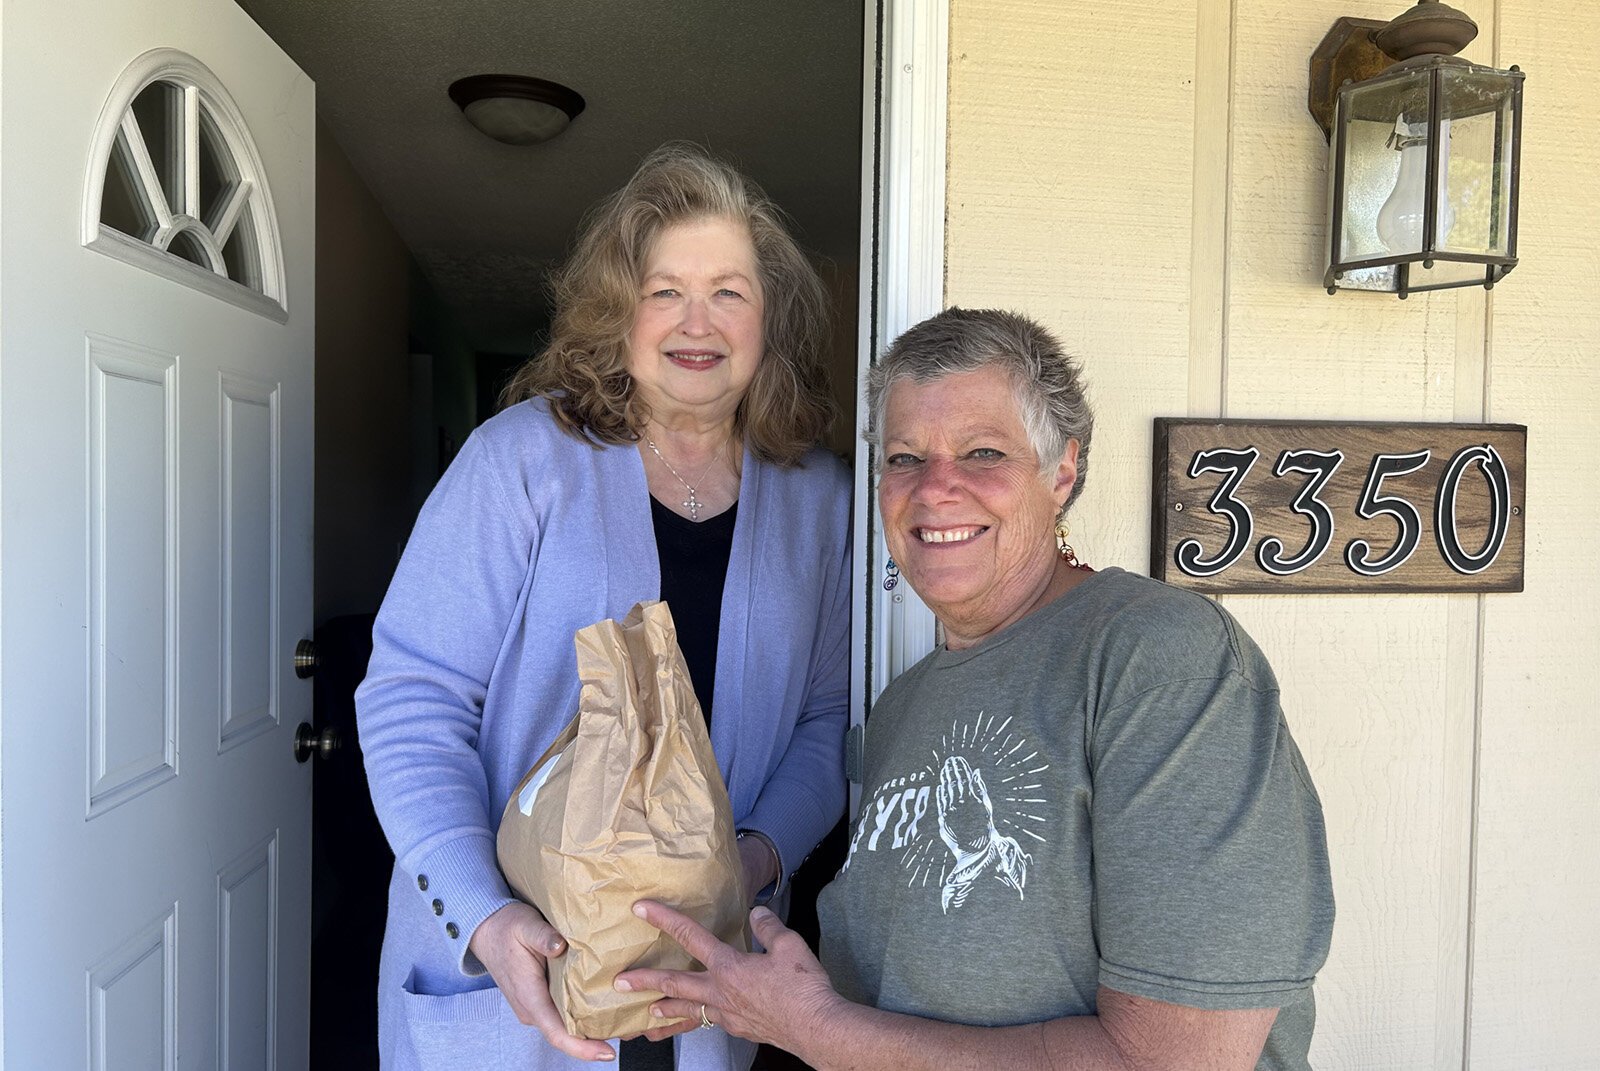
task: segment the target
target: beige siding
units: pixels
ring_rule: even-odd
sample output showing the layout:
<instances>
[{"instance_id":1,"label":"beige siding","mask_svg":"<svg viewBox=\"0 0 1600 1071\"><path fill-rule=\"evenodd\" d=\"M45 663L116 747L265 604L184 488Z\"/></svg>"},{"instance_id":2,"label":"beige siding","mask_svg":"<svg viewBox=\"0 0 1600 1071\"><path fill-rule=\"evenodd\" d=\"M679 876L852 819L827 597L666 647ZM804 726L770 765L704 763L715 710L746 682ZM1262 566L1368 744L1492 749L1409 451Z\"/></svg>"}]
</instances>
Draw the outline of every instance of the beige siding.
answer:
<instances>
[{"instance_id":1,"label":"beige siding","mask_svg":"<svg viewBox=\"0 0 1600 1071\"><path fill-rule=\"evenodd\" d=\"M1474 1068L1592 1068L1600 1066L1595 1007L1600 1003L1600 693L1595 680L1600 661L1600 570L1595 541L1600 504L1600 200L1600 101L1593 74L1600 40L1600 6L1581 0L1500 0L1500 58L1528 70L1519 269L1494 293L1489 354L1489 417L1529 425L1528 587L1520 597L1486 599L1483 618L1482 713L1471 1045Z\"/></svg>"},{"instance_id":2,"label":"beige siding","mask_svg":"<svg viewBox=\"0 0 1600 1071\"><path fill-rule=\"evenodd\" d=\"M1592 462L1600 447L1600 125L1588 54L1600 41L1600 9L1576 0L1454 0L1483 27L1468 56L1529 70L1520 268L1499 289L1396 299L1321 290L1327 146L1305 108L1307 57L1336 16L1393 17L1406 3L1141 2L1064 5L1044 0L952 0L947 297L951 304L1021 307L1052 324L1086 360L1099 416L1092 473L1074 519L1075 543L1092 563L1148 568L1150 419L1160 415L1507 421L1529 424L1528 590L1521 595L1233 597L1227 602L1275 661L1293 728L1314 769L1328 815L1339 911L1332 957L1320 980L1316 1065L1326 1069L1598 1067L1584 1011L1600 1000L1600 710L1588 669L1600 654L1600 569L1587 532L1600 517Z\"/></svg>"},{"instance_id":3,"label":"beige siding","mask_svg":"<svg viewBox=\"0 0 1600 1071\"><path fill-rule=\"evenodd\" d=\"M1080 510L1076 522L1083 544L1139 565L1147 554L1149 414L1186 411L1194 43L1192 28L1144 0L1064 6L1053 0L953 4L950 85L947 296L952 304L1023 308L1057 327L1075 350L1096 356L1092 368L1100 406L1087 493L1117 508ZM1138 32L1165 37L1134 59L1111 46Z\"/></svg>"}]
</instances>

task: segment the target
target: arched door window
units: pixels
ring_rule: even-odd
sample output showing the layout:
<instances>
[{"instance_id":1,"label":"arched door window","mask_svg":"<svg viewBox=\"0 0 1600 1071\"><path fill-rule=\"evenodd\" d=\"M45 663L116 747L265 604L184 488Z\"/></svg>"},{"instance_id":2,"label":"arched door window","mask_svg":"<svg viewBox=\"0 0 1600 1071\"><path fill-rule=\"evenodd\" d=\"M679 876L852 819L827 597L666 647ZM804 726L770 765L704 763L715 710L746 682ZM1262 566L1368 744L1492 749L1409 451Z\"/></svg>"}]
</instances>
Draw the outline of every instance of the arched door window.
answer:
<instances>
[{"instance_id":1,"label":"arched door window","mask_svg":"<svg viewBox=\"0 0 1600 1071\"><path fill-rule=\"evenodd\" d=\"M159 49L141 55L120 77L102 112L86 188L83 238L86 246L281 321L287 316L278 228L264 172L240 112L218 79L199 61L174 49Z\"/></svg>"}]
</instances>

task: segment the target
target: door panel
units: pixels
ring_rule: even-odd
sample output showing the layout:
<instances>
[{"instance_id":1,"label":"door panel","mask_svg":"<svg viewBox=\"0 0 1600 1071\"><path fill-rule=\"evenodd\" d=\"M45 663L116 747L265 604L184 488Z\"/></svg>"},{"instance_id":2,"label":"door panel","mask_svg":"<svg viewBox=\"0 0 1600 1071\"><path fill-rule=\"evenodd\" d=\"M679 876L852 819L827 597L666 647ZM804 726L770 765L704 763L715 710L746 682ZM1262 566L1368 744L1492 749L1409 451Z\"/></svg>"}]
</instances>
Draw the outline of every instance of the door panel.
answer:
<instances>
[{"instance_id":1,"label":"door panel","mask_svg":"<svg viewBox=\"0 0 1600 1071\"><path fill-rule=\"evenodd\" d=\"M98 335L88 338L89 383L88 454L89 619L88 710L90 753L89 815L101 813L176 775L176 701L173 664L176 599L176 497L175 358Z\"/></svg>"},{"instance_id":2,"label":"door panel","mask_svg":"<svg viewBox=\"0 0 1600 1071\"><path fill-rule=\"evenodd\" d=\"M7 0L0 7L0 854L0 939L3 943L3 1067L303 1068L307 1065L311 771L291 756L295 726L310 717L310 683L294 678L290 652L310 630L314 90L309 81L231 0ZM85 247L82 222L97 125L116 80L138 57L160 47L196 57L225 88L251 136L276 213L283 268L282 310L185 285L186 266L159 275ZM192 98L172 122L196 124Z\"/></svg>"}]
</instances>

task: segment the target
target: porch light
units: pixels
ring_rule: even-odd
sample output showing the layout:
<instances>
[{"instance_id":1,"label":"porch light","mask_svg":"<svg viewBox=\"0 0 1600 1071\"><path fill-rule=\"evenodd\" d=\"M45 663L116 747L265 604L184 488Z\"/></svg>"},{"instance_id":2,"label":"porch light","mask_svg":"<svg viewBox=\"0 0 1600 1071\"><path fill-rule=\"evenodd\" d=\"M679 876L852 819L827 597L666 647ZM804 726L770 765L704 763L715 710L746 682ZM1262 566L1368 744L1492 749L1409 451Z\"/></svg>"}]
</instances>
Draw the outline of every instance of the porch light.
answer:
<instances>
[{"instance_id":1,"label":"porch light","mask_svg":"<svg viewBox=\"0 0 1600 1071\"><path fill-rule=\"evenodd\" d=\"M1474 64L1454 55L1477 35L1477 26L1467 15L1437 0L1422 0L1392 21L1338 18L1311 58L1310 111L1329 139L1329 244L1324 283L1330 295L1340 288L1381 291L1399 295L1465 286L1491 287L1517 264L1518 158L1520 154L1523 74L1516 65L1505 71Z\"/></svg>"},{"instance_id":2,"label":"porch light","mask_svg":"<svg viewBox=\"0 0 1600 1071\"><path fill-rule=\"evenodd\" d=\"M448 90L450 96L473 126L492 139L508 144L525 146L544 142L560 134L585 108L585 99L565 85L533 77L517 75L487 74L466 77L453 82Z\"/></svg>"}]
</instances>

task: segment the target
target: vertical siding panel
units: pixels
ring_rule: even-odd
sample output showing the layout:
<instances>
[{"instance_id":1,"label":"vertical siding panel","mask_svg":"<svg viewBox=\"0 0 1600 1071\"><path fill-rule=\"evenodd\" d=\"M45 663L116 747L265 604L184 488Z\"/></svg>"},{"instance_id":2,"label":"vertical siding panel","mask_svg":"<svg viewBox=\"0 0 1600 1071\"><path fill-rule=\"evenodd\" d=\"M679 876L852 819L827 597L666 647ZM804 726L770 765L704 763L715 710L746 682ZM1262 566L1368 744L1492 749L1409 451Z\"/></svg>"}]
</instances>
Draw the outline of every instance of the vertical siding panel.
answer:
<instances>
[{"instance_id":1,"label":"vertical siding panel","mask_svg":"<svg viewBox=\"0 0 1600 1071\"><path fill-rule=\"evenodd\" d=\"M1191 306L1189 344L1189 416L1223 416L1227 345L1227 301L1230 172L1232 149L1232 0L1198 0L1196 7L1193 203L1191 234Z\"/></svg>"},{"instance_id":2,"label":"vertical siding panel","mask_svg":"<svg viewBox=\"0 0 1600 1071\"><path fill-rule=\"evenodd\" d=\"M1600 10L1594 3L1500 0L1500 59L1528 70L1519 247L1520 265L1493 294L1489 379L1490 418L1528 424L1528 558L1524 593L1486 597L1470 1062L1474 1071L1600 1067L1593 1018L1600 990L1600 702L1596 697L1595 668L1600 649L1600 563L1595 547L1600 495L1595 460L1600 454L1600 113L1594 85L1594 50L1600 43Z\"/></svg>"},{"instance_id":3,"label":"vertical siding panel","mask_svg":"<svg viewBox=\"0 0 1600 1071\"><path fill-rule=\"evenodd\" d=\"M1434 1068L1450 1071L1467 1067L1465 1045L1468 1016L1468 982L1471 959L1471 887L1476 771L1480 702L1483 595L1436 596L1444 603L1446 631L1444 697L1445 717L1441 741L1442 817L1437 861L1439 954L1434 989ZM1475 415L1458 417L1463 420L1481 419Z\"/></svg>"},{"instance_id":4,"label":"vertical siding panel","mask_svg":"<svg viewBox=\"0 0 1600 1071\"><path fill-rule=\"evenodd\" d=\"M1084 357L1098 420L1084 496L1073 512L1074 544L1090 563L1145 570L1148 559L1149 458L1152 416L1187 413L1194 122L1195 12L1189 7L1126 0L1064 6L1056 0L956 0L952 4L946 300L955 305L1013 308L1031 313L1056 330L1069 349Z\"/></svg>"},{"instance_id":5,"label":"vertical siding panel","mask_svg":"<svg viewBox=\"0 0 1600 1071\"><path fill-rule=\"evenodd\" d=\"M1318 779L1328 816L1339 912L1333 954L1319 984L1319 1026L1313 1056L1317 1067L1343 1071L1459 1067L1464 1012L1474 690L1475 654L1472 602L1429 596L1232 597L1227 603L1268 651L1280 673L1290 719ZM1337 15L1388 19L1404 8L1392 2L1289 6L1269 0L1236 0L1226 412L1231 416L1450 420L1456 416L1460 353L1482 348L1482 298L1452 294L1394 298L1345 291L1330 297L1320 287L1326 240L1326 142L1306 112L1306 62ZM1484 23L1492 18L1491 2L1456 4Z\"/></svg>"}]
</instances>

